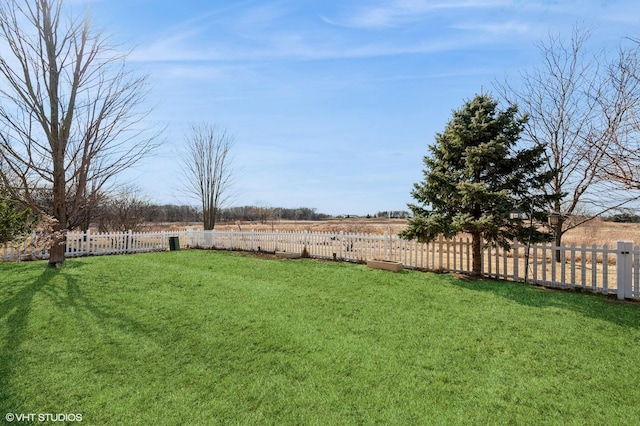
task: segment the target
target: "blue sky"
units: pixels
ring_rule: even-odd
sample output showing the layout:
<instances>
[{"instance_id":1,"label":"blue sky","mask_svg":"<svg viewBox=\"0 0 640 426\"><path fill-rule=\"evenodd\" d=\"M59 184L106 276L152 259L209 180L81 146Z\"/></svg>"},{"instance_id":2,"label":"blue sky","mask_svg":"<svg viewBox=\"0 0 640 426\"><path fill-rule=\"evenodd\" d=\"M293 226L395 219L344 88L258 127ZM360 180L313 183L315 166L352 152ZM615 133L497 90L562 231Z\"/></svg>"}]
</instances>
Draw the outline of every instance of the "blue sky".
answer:
<instances>
[{"instance_id":1,"label":"blue sky","mask_svg":"<svg viewBox=\"0 0 640 426\"><path fill-rule=\"evenodd\" d=\"M106 0L89 2L94 24L112 37L113 42L133 48L129 64L150 75L149 124L167 127L162 148L122 177L135 184L156 203L197 203L187 198L176 181L188 123L206 121L227 129L235 137L234 158L236 177L234 206L255 204L286 207L313 207L328 214L372 214L382 210L405 210L413 183L422 180L422 160L436 133L443 130L453 111L480 91L491 92L494 81L536 64L540 57L535 44L546 40L550 32L568 36L576 24L593 28L592 45L614 50L625 36L640 36L640 3L636 0L386 0L272 0L222 1L214 0ZM66 1L81 12L82 0Z\"/></svg>"}]
</instances>

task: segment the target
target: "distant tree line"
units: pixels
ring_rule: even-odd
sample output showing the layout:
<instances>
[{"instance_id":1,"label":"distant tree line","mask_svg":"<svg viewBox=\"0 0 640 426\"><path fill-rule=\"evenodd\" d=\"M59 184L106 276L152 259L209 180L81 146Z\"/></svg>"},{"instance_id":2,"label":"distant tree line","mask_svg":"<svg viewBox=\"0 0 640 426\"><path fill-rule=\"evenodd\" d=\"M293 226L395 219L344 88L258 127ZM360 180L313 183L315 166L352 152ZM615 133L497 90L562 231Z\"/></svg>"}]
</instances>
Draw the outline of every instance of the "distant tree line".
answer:
<instances>
[{"instance_id":1,"label":"distant tree line","mask_svg":"<svg viewBox=\"0 0 640 426\"><path fill-rule=\"evenodd\" d=\"M161 204L154 204L135 187L126 186L111 190L104 194L97 194L95 200L88 204L71 228L85 231L91 227L101 232L122 231L141 231L147 224L172 223L184 223L203 222L203 213L201 208L189 205ZM312 221L330 218L330 215L318 213L317 209L305 207L291 208L255 206L242 206L225 208L218 211L218 221L225 222L233 222L237 221L267 223L277 220L308 220ZM54 211L51 190L46 188L39 188L38 193L40 204L47 213Z\"/></svg>"},{"instance_id":2,"label":"distant tree line","mask_svg":"<svg viewBox=\"0 0 640 426\"><path fill-rule=\"evenodd\" d=\"M85 207L82 212L71 225L70 229L86 231L92 227L100 232L110 232L115 231L122 232L130 230L137 232L143 230L148 224L173 223L184 223L203 222L203 209L190 205L160 204L154 204L135 187L131 186L125 186L116 188L112 188L106 193L97 193L93 199ZM254 222L265 224L280 220L316 221L331 218L331 215L320 213L314 208L302 207L292 208L255 206L226 207L218 211L218 222L233 222L237 221ZM54 206L51 188L39 188L33 191L34 197L38 197L41 208L46 214L52 215ZM1 211L23 211L23 207L19 208L12 205L11 209L7 208ZM9 201L3 203L0 190L0 205L4 206ZM17 201L13 203L18 205Z\"/></svg>"},{"instance_id":3,"label":"distant tree line","mask_svg":"<svg viewBox=\"0 0 640 426\"><path fill-rule=\"evenodd\" d=\"M378 218L403 219L407 219L411 217L411 213L409 211L403 210L397 210L395 211L380 211L374 216Z\"/></svg>"},{"instance_id":4,"label":"distant tree line","mask_svg":"<svg viewBox=\"0 0 640 426\"><path fill-rule=\"evenodd\" d=\"M220 219L223 221L233 221L237 220L246 221L253 221L265 224L275 220L302 220L315 221L327 219L332 216L317 212L317 209L305 207L291 208L275 207L253 206L243 206L241 207L233 207L225 208L220 211Z\"/></svg>"},{"instance_id":5,"label":"distant tree line","mask_svg":"<svg viewBox=\"0 0 640 426\"><path fill-rule=\"evenodd\" d=\"M602 218L606 221L621 223L640 223L640 215L628 212L624 212Z\"/></svg>"}]
</instances>

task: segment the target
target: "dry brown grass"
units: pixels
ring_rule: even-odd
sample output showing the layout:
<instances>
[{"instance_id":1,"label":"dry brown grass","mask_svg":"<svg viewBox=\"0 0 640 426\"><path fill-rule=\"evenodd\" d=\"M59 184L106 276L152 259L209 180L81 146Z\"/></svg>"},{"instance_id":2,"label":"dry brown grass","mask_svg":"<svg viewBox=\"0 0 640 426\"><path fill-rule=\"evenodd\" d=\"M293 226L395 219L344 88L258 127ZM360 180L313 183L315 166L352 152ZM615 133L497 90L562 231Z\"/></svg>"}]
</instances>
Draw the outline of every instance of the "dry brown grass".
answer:
<instances>
[{"instance_id":1,"label":"dry brown grass","mask_svg":"<svg viewBox=\"0 0 640 426\"><path fill-rule=\"evenodd\" d=\"M635 245L640 245L640 224L630 223L617 223L594 220L569 231L565 235L562 242L568 245L573 244L577 246L584 244L589 247L594 244L600 246L606 244L610 247L615 247L617 241L626 241L631 242Z\"/></svg>"},{"instance_id":2,"label":"dry brown grass","mask_svg":"<svg viewBox=\"0 0 640 426\"><path fill-rule=\"evenodd\" d=\"M221 223L216 226L216 230L222 230L289 231L303 231L316 232L376 234L397 234L406 227L407 221L403 219L357 218L349 218L347 219L332 219L321 221L292 221L284 220L265 223L253 222L239 222ZM594 220L569 231L565 235L562 242L568 245L574 244L578 246L584 244L588 247L594 244L600 246L606 244L610 247L614 247L617 241L629 241L640 246L640 224L617 223ZM154 226L152 230L175 230L188 228L197 229L202 229L202 223L180 223Z\"/></svg>"},{"instance_id":3,"label":"dry brown grass","mask_svg":"<svg viewBox=\"0 0 640 426\"><path fill-rule=\"evenodd\" d=\"M362 218L343 218L341 219L331 219L320 221L304 221L282 220L270 221L266 223L237 221L239 222L221 223L216 226L215 230L270 231L301 231L316 232L372 234L396 234L403 230L406 226L406 220L402 219L382 219L374 218L370 219ZM197 229L201 229L202 224L191 224L188 226Z\"/></svg>"}]
</instances>

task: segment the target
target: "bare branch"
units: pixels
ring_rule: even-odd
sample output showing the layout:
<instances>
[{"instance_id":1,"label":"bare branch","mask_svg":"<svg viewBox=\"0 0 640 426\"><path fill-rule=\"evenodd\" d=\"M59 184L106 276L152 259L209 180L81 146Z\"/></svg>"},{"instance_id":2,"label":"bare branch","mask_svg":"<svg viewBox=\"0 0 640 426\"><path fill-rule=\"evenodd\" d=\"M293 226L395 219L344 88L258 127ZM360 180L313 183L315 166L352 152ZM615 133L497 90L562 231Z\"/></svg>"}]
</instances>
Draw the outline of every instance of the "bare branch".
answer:
<instances>
[{"instance_id":1,"label":"bare branch","mask_svg":"<svg viewBox=\"0 0 640 426\"><path fill-rule=\"evenodd\" d=\"M8 0L0 4L0 37L9 48L0 58L0 76L7 84L0 86L0 119L3 129L0 139L0 159L5 166L0 172L0 179L20 184L12 191L36 211L49 211L60 231L75 226L86 216L84 211L113 177L134 164L154 148L158 133L148 135L145 129L137 129L148 113L140 110L147 94L147 77L137 75L126 67L126 57L116 51L101 34L92 30L87 16L62 22L62 0L36 0L28 2ZM64 247L54 247L50 262L59 264L64 258ZM52 206L41 205L42 198L34 194L51 190Z\"/></svg>"},{"instance_id":2,"label":"bare branch","mask_svg":"<svg viewBox=\"0 0 640 426\"><path fill-rule=\"evenodd\" d=\"M630 78L638 68L636 51L621 48L618 60L609 63L604 52L592 52L587 49L590 31L576 27L568 41L551 34L548 41L539 45L543 65L522 72L517 82L496 83L498 92L509 103L518 105L531 116L526 131L528 138L547 147L547 168L554 173L554 179L544 190L549 194L563 194L563 198L548 208L560 214L562 219L554 231L558 245L564 233L583 222L568 219L586 204L595 209L586 221L638 199L638 193L630 193L615 201L608 197L609 191L621 188L620 181L631 187L640 160L636 144L629 144L640 106L640 93L637 80ZM600 205L589 197L594 193L605 194L606 205Z\"/></svg>"}]
</instances>

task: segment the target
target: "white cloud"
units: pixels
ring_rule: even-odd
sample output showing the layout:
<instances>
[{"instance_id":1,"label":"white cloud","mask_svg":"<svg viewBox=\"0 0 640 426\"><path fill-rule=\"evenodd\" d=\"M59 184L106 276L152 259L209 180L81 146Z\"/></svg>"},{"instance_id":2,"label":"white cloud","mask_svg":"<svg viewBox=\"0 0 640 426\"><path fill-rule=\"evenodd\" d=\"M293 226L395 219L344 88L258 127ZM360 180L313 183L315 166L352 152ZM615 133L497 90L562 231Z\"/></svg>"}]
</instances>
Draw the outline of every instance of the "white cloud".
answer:
<instances>
[{"instance_id":1,"label":"white cloud","mask_svg":"<svg viewBox=\"0 0 640 426\"><path fill-rule=\"evenodd\" d=\"M292 9L291 3L269 3L236 10L210 11L203 17L188 19L157 35L150 41L141 43L130 58L137 61L154 62L251 62L275 60L315 60L382 57L396 55L436 53L473 47L497 41L494 36L524 35L530 29L526 19L513 18L504 22L499 22L499 10L513 4L510 0L459 0L434 2L427 0L394 0L382 6L378 3L356 9L347 10L341 5L332 13L343 18L323 17L319 19L304 8ZM362 28L392 28L383 38L361 30ZM397 26L413 22L418 23L410 35ZM427 26L421 20L432 20ZM473 9L470 14L466 9Z\"/></svg>"},{"instance_id":2,"label":"white cloud","mask_svg":"<svg viewBox=\"0 0 640 426\"><path fill-rule=\"evenodd\" d=\"M474 22L462 23L452 25L452 28L469 31L478 31L483 33L487 33L493 36L499 36L507 34L529 34L532 30L531 24L523 22L510 20L512 21L500 22L486 22L478 23Z\"/></svg>"},{"instance_id":3,"label":"white cloud","mask_svg":"<svg viewBox=\"0 0 640 426\"><path fill-rule=\"evenodd\" d=\"M339 37L328 34L324 37L319 37L317 33L296 32L283 30L277 33L266 33L257 41L250 41L226 38L215 42L195 37L195 31L190 31L165 39L159 39L149 44L138 47L129 58L134 61L153 62L233 62L238 61L255 62L269 60L317 60L378 57L422 53L436 53L478 45L479 39L473 37L429 35L408 41L404 39L372 40L362 40L345 36Z\"/></svg>"},{"instance_id":4,"label":"white cloud","mask_svg":"<svg viewBox=\"0 0 640 426\"><path fill-rule=\"evenodd\" d=\"M428 0L396 0L383 5L364 7L358 9L345 18L341 19L336 19L322 18L328 23L350 27L369 29L390 28L399 26L404 24L423 20L431 14L442 11L458 9L472 9L504 7L510 5L510 1L506 0L456 0L435 2Z\"/></svg>"}]
</instances>

